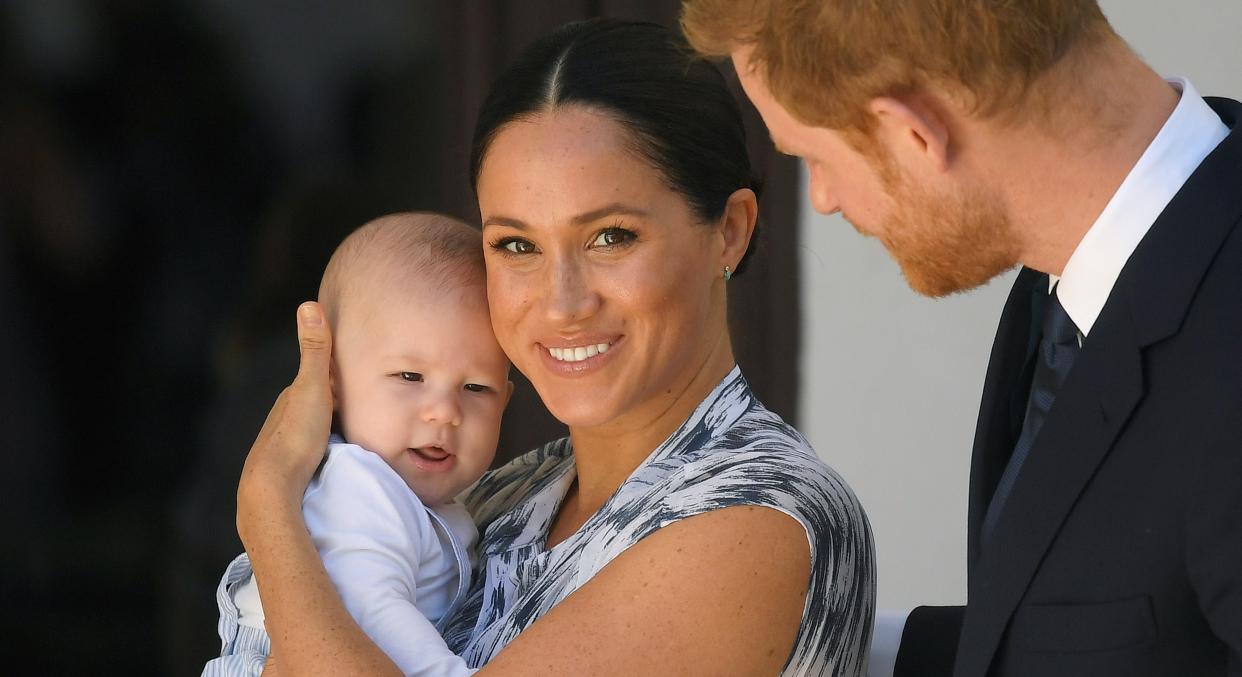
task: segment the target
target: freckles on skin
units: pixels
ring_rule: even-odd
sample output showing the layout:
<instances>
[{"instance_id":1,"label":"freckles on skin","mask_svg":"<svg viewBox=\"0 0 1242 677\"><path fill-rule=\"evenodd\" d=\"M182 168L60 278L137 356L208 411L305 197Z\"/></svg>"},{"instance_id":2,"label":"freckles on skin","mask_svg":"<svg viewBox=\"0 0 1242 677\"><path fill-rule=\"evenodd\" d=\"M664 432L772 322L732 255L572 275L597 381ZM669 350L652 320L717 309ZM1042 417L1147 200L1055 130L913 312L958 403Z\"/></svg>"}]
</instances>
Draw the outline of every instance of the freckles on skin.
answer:
<instances>
[{"instance_id":1,"label":"freckles on skin","mask_svg":"<svg viewBox=\"0 0 1242 677\"><path fill-rule=\"evenodd\" d=\"M530 379L553 414L568 424L598 425L675 390L690 379L702 347L712 341L715 316L723 316L723 293L712 291L719 246L712 227L699 223L684 197L669 188L657 170L633 152L627 130L610 117L572 106L507 125L494 137L477 184L487 250L489 296L496 335L516 366ZM623 344L596 371L569 378L550 369L543 342L561 339L572 343L579 336L616 336ZM615 228L629 232L623 246L594 245L600 232ZM495 247L517 237L534 248L526 254L504 253ZM584 220L580 217L616 205L631 210Z\"/></svg>"}]
</instances>

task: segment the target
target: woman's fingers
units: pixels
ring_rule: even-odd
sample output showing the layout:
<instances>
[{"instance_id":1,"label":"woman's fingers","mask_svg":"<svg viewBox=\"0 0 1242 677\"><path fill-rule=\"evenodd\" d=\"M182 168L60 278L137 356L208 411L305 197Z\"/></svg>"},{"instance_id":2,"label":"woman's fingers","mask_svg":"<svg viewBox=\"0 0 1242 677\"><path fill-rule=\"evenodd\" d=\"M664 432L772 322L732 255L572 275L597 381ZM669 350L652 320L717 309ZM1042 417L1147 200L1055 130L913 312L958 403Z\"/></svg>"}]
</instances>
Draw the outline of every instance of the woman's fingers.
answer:
<instances>
[{"instance_id":1,"label":"woman's fingers","mask_svg":"<svg viewBox=\"0 0 1242 677\"><path fill-rule=\"evenodd\" d=\"M301 357L298 374L291 385L282 392L274 404L247 457L238 491L238 527L244 541L250 531L251 521L276 506L272 502L298 502L323 456L331 426L333 403L330 379L331 335L321 307L317 303L309 302L300 307L297 314L298 339Z\"/></svg>"},{"instance_id":2,"label":"woman's fingers","mask_svg":"<svg viewBox=\"0 0 1242 677\"><path fill-rule=\"evenodd\" d=\"M306 302L299 307L297 315L297 328L301 358L295 385L312 388L330 393L329 376L331 357L331 335L323 314L323 308L316 302Z\"/></svg>"},{"instance_id":3,"label":"woman's fingers","mask_svg":"<svg viewBox=\"0 0 1242 677\"><path fill-rule=\"evenodd\" d=\"M316 452L320 455L329 435L333 405L333 396L331 384L331 356L332 336L321 306L315 302L306 302L299 307L297 314L297 327L300 355L299 370L291 387L281 397L285 408L281 416L296 427L292 430L279 429L282 434L291 434L295 437L299 450L312 443L317 446Z\"/></svg>"},{"instance_id":4,"label":"woman's fingers","mask_svg":"<svg viewBox=\"0 0 1242 677\"><path fill-rule=\"evenodd\" d=\"M278 400L280 425L274 431L285 439L295 467L305 478L297 488L303 490L323 454L330 432L333 403L330 372L332 336L321 306L314 302L307 302L298 307L297 326L300 355L299 370L292 385Z\"/></svg>"},{"instance_id":5,"label":"woman's fingers","mask_svg":"<svg viewBox=\"0 0 1242 677\"><path fill-rule=\"evenodd\" d=\"M300 306L297 313L297 327L300 355L299 369L293 383L281 394L270 416L272 443L282 448L286 458L294 467L304 472L307 481L321 457L329 435L333 405L330 381L331 333L320 304L308 301Z\"/></svg>"}]
</instances>

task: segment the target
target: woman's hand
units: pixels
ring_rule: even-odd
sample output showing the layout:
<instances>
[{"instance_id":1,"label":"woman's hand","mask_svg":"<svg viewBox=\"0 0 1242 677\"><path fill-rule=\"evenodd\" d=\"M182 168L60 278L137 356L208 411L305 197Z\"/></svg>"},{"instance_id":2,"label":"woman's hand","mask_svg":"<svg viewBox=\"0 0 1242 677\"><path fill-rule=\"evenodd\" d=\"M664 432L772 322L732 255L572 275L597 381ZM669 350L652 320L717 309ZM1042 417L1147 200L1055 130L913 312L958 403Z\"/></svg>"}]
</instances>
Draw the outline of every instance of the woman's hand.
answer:
<instances>
[{"instance_id":1,"label":"woman's hand","mask_svg":"<svg viewBox=\"0 0 1242 677\"><path fill-rule=\"evenodd\" d=\"M262 597L266 627L272 641L272 656L279 656L279 670L273 660L266 665L263 674L330 675L334 677L400 675L400 671L353 621L329 578L303 520L301 498L326 449L333 407L330 373L331 336L321 308L315 303L305 303L298 309L298 332L301 357L299 371L293 383L280 394L247 458L238 490L237 528L247 550Z\"/></svg>"},{"instance_id":2,"label":"woman's hand","mask_svg":"<svg viewBox=\"0 0 1242 677\"><path fill-rule=\"evenodd\" d=\"M333 407L333 399L330 381L331 336L321 307L316 302L307 302L298 308L297 321L300 356L299 370L292 384L278 397L246 459L238 489L237 529L248 550L251 539L263 536L261 522L273 509L300 505L301 497L324 453L330 431Z\"/></svg>"}]
</instances>

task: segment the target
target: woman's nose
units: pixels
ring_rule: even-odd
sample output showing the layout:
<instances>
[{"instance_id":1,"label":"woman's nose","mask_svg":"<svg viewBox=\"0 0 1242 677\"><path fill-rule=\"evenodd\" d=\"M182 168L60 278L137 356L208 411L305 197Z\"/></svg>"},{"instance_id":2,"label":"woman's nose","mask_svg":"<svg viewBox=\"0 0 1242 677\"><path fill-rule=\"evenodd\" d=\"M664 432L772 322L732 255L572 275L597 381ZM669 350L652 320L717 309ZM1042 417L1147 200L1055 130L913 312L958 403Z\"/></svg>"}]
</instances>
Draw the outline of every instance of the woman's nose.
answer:
<instances>
[{"instance_id":1,"label":"woman's nose","mask_svg":"<svg viewBox=\"0 0 1242 677\"><path fill-rule=\"evenodd\" d=\"M598 309L600 301L598 296L591 287L579 261L568 258L549 267L550 272L547 280L546 309L548 319L559 327L569 327L593 315Z\"/></svg>"},{"instance_id":2,"label":"woman's nose","mask_svg":"<svg viewBox=\"0 0 1242 677\"><path fill-rule=\"evenodd\" d=\"M462 420L462 410L457 392L440 391L435 393L429 393L423 404L422 419L427 423L435 423L456 426L460 425Z\"/></svg>"}]
</instances>

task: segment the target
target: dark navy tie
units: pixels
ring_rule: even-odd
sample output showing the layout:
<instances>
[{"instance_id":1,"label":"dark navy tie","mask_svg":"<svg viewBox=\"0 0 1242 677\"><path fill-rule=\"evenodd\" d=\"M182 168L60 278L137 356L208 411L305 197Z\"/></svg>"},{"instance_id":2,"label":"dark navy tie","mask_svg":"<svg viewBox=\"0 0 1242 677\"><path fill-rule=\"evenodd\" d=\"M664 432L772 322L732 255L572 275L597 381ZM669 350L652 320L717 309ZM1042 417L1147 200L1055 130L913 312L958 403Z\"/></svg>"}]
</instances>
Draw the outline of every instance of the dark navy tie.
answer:
<instances>
[{"instance_id":1,"label":"dark navy tie","mask_svg":"<svg viewBox=\"0 0 1242 677\"><path fill-rule=\"evenodd\" d=\"M1063 383L1081 346L1081 335L1061 304L1054 288L1045 307L1042 325L1042 335L1038 343L1031 385L1021 432L1009 461L999 481L992 500L988 507L982 527L984 540L989 537L1012 490L1022 467L1053 404L1057 392Z\"/></svg>"}]
</instances>

